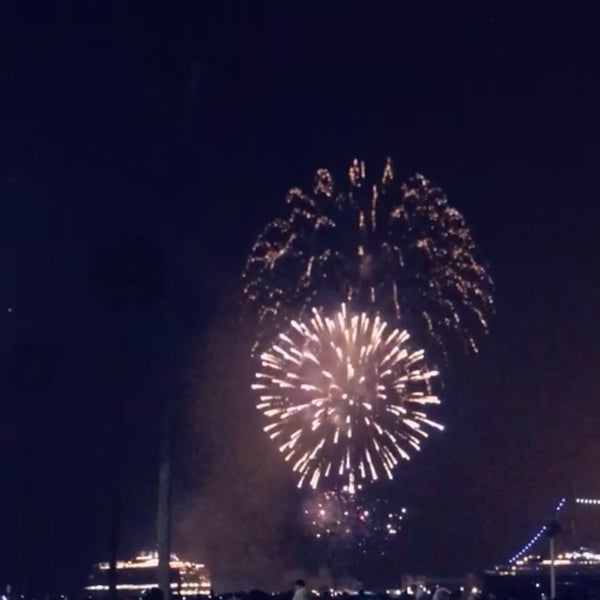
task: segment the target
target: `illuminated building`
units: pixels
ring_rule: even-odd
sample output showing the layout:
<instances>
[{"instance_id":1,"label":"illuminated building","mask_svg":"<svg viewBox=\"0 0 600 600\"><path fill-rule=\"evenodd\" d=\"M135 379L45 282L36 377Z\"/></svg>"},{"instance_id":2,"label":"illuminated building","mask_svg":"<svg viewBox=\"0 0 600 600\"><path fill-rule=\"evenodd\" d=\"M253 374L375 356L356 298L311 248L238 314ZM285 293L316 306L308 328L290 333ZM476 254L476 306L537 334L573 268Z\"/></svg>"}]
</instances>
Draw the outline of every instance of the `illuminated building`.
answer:
<instances>
[{"instance_id":1,"label":"illuminated building","mask_svg":"<svg viewBox=\"0 0 600 600\"><path fill-rule=\"evenodd\" d=\"M147 590L158 587L158 553L142 553L131 560L117 562L117 590L120 597L137 596ZM184 599L188 597L208 596L210 592L210 582L209 571L205 565L181 560L175 555L171 555L170 568L170 579L171 593ZM108 582L109 563L100 563L95 565L85 590L93 595L104 596L109 589Z\"/></svg>"}]
</instances>

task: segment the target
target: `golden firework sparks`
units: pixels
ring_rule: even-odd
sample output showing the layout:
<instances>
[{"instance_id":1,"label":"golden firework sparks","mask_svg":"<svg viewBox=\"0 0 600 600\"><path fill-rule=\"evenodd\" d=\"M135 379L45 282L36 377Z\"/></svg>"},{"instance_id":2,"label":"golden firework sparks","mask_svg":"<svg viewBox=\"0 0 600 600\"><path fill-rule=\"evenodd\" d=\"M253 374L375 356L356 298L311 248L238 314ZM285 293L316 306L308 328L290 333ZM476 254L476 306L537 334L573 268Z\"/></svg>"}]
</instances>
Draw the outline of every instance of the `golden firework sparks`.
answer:
<instances>
[{"instance_id":1,"label":"golden firework sparks","mask_svg":"<svg viewBox=\"0 0 600 600\"><path fill-rule=\"evenodd\" d=\"M463 217L448 201L442 190L418 173L402 183L396 181L391 163L387 162L381 179L372 185L367 182L364 163L355 160L349 169L347 185L337 188L329 171L322 169L317 171L311 194L294 187L288 194L285 216L269 223L252 248L243 273L244 296L247 303L257 310L260 342L274 329L279 331L293 317L310 317L310 308L327 306L332 297L361 309L371 306L403 322L421 340L431 339L444 350L453 338L461 340L466 348L475 351L477 334L487 330L487 319L493 308L492 282ZM255 350L263 351L265 344L258 342Z\"/></svg>"}]
</instances>

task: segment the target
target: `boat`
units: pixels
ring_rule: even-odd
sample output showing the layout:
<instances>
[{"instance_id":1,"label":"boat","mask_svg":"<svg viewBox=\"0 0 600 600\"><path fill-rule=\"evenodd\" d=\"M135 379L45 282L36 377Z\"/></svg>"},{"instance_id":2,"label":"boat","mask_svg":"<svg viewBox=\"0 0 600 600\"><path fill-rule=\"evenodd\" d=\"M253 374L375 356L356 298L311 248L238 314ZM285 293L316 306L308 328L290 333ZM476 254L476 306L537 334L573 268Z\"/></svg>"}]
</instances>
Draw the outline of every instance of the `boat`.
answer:
<instances>
[{"instance_id":1,"label":"boat","mask_svg":"<svg viewBox=\"0 0 600 600\"><path fill-rule=\"evenodd\" d=\"M117 590L119 597L138 597L158 586L158 553L141 553L129 560L118 560L117 565ZM170 580L171 594L184 600L201 596L209 596L211 588L209 569L203 564L182 560L172 553L170 563ZM108 581L109 569L109 562L100 562L94 566L85 590L93 597L105 596L109 589Z\"/></svg>"}]
</instances>

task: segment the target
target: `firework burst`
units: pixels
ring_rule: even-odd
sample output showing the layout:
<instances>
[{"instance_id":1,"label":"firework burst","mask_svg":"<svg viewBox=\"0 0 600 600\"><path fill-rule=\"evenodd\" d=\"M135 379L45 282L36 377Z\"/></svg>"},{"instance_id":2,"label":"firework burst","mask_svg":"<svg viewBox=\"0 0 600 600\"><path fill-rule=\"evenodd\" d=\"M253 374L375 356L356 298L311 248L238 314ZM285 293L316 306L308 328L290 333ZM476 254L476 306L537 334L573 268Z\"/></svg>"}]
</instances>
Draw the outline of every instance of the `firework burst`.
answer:
<instances>
[{"instance_id":1,"label":"firework burst","mask_svg":"<svg viewBox=\"0 0 600 600\"><path fill-rule=\"evenodd\" d=\"M426 367L423 350L412 351L408 345L409 333L391 327L376 314L352 313L343 303L332 316L324 316L320 310L314 309L311 318L304 322L293 320L287 332L280 334L276 343L260 356L261 364L252 387L259 395L258 408L269 422L264 428L299 475L299 488L306 482L315 489L321 480L327 480L333 489L386 477L392 480L394 469L401 459L409 459L411 452L417 450L431 428L444 429L424 412L428 405L439 404L439 400L431 391L431 383L437 372Z\"/></svg>"},{"instance_id":2,"label":"firework burst","mask_svg":"<svg viewBox=\"0 0 600 600\"><path fill-rule=\"evenodd\" d=\"M487 317L492 309L492 282L484 264L479 259L476 246L460 212L449 204L442 190L418 174L403 183L396 182L390 162L386 166L381 179L374 185L367 184L364 165L355 160L349 171L348 184L341 190L337 189L329 172L323 169L317 171L312 194L294 188L288 194L286 215L271 222L256 241L247 262L243 276L245 300L257 310L260 334L255 350L261 351L268 343L273 331L282 331L289 319L308 316L312 307L330 309L342 301L360 310L371 306L399 320L422 342L431 337L443 351L451 339L459 339L467 349L477 350L476 339L478 333L487 331Z\"/></svg>"}]
</instances>

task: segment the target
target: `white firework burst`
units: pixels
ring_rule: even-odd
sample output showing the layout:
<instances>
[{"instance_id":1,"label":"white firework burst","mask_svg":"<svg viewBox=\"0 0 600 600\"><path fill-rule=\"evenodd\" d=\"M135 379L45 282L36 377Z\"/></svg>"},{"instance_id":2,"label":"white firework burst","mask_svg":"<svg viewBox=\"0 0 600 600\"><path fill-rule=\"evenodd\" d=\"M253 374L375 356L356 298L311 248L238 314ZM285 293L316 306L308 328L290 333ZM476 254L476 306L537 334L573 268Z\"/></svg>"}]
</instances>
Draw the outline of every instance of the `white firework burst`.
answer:
<instances>
[{"instance_id":1,"label":"white firework burst","mask_svg":"<svg viewBox=\"0 0 600 600\"><path fill-rule=\"evenodd\" d=\"M442 430L443 426L428 417L425 411L429 405L439 404L440 400L431 392L431 383L438 373L426 366L424 350L410 350L408 333L388 325L379 315L352 314L343 303L332 316L326 316L315 308L308 322L291 321L289 331L280 334L276 343L260 357L261 367L256 374L252 387L259 395L258 408L269 421L264 428L299 475L299 487L306 483L315 489L323 479L340 488L367 480L374 481L384 476L392 480L394 470L401 459L409 459L412 452L420 449L421 442L432 428Z\"/></svg>"}]
</instances>

